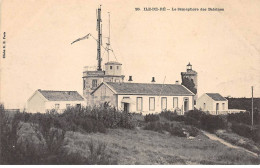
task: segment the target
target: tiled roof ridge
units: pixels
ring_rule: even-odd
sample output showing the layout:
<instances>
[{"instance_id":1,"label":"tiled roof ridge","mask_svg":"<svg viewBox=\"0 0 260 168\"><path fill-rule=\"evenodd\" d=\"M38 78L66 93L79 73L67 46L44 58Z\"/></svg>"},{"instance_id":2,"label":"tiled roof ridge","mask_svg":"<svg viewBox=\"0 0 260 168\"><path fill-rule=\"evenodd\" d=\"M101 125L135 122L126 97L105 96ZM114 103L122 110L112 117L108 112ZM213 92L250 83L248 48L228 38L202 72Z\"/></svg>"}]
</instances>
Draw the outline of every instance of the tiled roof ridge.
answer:
<instances>
[{"instance_id":1,"label":"tiled roof ridge","mask_svg":"<svg viewBox=\"0 0 260 168\"><path fill-rule=\"evenodd\" d=\"M66 90L46 90L38 89L38 91L43 91L56 92L76 92L78 91Z\"/></svg>"}]
</instances>

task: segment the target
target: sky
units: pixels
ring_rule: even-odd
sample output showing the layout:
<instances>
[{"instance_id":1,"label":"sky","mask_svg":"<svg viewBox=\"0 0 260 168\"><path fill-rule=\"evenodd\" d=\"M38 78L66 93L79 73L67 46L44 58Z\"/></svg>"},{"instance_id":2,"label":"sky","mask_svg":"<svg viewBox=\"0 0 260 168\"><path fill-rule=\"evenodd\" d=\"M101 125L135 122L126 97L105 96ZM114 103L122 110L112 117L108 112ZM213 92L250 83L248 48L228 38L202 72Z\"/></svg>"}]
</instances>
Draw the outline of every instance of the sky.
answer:
<instances>
[{"instance_id":1,"label":"sky","mask_svg":"<svg viewBox=\"0 0 260 168\"><path fill-rule=\"evenodd\" d=\"M108 36L108 12L110 12L111 21L111 45L118 61L122 63L123 72L126 82L130 74L135 82L149 83L154 76L157 83L173 83L177 80L181 80L180 73L186 71L186 65L190 62L193 66L193 70L198 71L198 95L205 93L219 93L224 96L241 97L251 97L251 86L254 86L254 97L260 97L260 1L236 0L223 1L217 0L167 0L163 1L155 0L145 0L141 1L131 0L122 1L118 0L103 1L75 0L2 0L0 15L1 46L0 71L0 101L8 108L24 108L27 101L37 89L48 90L75 90L82 94L83 90L82 74L84 66L96 66L96 42L91 38L76 43L71 46L71 42L90 33L97 38L96 23L96 9L101 3L102 7L102 16L103 38ZM144 7L189 8L224 8L223 12L213 11L201 11L195 12L189 11L143 11ZM3 58L3 32L6 32L5 58ZM102 54L103 59L102 64L108 61L107 56L103 49ZM135 8L141 8L142 11L135 11ZM110 61L115 60L112 54ZM104 38L103 43L108 40Z\"/></svg>"}]
</instances>

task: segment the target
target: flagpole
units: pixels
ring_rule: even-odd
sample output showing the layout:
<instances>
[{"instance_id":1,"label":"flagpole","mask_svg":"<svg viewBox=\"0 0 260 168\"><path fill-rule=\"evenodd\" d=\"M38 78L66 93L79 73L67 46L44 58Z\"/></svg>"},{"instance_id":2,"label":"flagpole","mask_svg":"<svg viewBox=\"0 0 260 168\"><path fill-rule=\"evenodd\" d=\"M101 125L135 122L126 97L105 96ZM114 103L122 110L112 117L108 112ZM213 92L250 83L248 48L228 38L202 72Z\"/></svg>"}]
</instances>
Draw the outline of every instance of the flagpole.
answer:
<instances>
[{"instance_id":1,"label":"flagpole","mask_svg":"<svg viewBox=\"0 0 260 168\"><path fill-rule=\"evenodd\" d=\"M252 129L253 127L253 86L251 87L252 91Z\"/></svg>"}]
</instances>

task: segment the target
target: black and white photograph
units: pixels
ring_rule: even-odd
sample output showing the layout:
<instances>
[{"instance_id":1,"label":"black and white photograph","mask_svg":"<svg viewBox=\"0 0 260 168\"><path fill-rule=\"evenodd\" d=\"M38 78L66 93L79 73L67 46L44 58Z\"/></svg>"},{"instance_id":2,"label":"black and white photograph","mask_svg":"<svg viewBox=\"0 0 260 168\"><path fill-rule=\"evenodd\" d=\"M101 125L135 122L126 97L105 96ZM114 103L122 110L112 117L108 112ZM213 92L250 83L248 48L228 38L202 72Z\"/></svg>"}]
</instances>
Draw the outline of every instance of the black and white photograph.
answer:
<instances>
[{"instance_id":1,"label":"black and white photograph","mask_svg":"<svg viewBox=\"0 0 260 168\"><path fill-rule=\"evenodd\" d=\"M0 166L9 165L260 165L260 0L254 0L141 0L61 0L0 0L0 47L1 51L0 68Z\"/></svg>"}]
</instances>

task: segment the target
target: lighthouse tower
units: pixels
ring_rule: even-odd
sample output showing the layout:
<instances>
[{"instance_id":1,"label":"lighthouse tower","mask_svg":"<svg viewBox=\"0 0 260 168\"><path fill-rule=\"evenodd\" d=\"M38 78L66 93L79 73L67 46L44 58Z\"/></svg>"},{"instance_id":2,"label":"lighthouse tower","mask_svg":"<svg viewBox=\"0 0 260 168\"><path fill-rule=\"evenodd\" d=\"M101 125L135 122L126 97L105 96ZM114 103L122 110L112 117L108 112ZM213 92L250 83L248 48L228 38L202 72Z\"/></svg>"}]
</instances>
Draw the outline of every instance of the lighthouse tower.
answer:
<instances>
[{"instance_id":1,"label":"lighthouse tower","mask_svg":"<svg viewBox=\"0 0 260 168\"><path fill-rule=\"evenodd\" d=\"M189 63L186 67L186 72L181 72L182 84L183 85L186 87L195 94L194 101L195 99L195 104L196 102L198 95L197 97L198 82L197 84L198 73L192 69L192 65Z\"/></svg>"}]
</instances>

